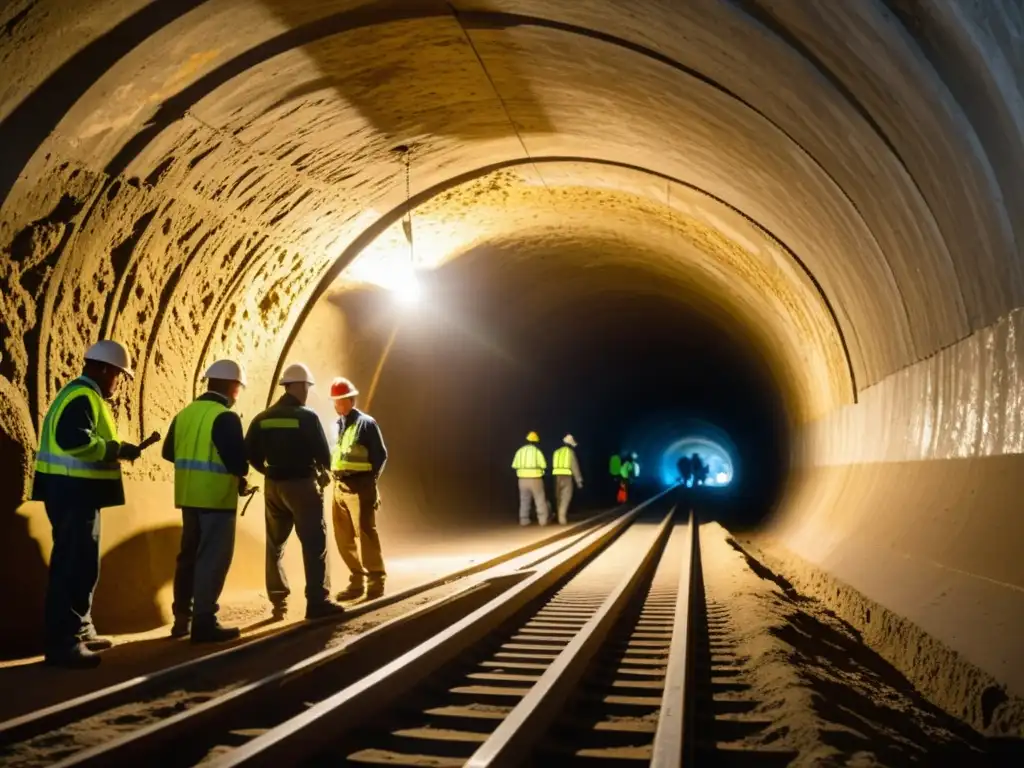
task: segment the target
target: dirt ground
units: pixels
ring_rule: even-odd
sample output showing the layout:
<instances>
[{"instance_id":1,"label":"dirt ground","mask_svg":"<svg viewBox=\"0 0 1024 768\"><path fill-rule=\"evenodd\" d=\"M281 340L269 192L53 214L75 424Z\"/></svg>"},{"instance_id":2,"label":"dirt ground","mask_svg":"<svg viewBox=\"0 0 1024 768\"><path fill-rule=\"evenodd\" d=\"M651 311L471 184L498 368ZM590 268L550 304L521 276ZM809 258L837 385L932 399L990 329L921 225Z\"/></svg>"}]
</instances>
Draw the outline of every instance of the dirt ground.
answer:
<instances>
[{"instance_id":1,"label":"dirt ground","mask_svg":"<svg viewBox=\"0 0 1024 768\"><path fill-rule=\"evenodd\" d=\"M103 654L103 664L93 670L63 670L45 666L40 656L0 662L0 691L18 691L18 696L0 696L0 721L4 720L221 650L227 645L193 645L187 640L171 640L168 625L143 633L109 636L116 646ZM559 528L531 526L420 543L418 547L395 548L388 560L388 592L392 594L424 584L456 571L473 566L518 547L558 534ZM269 602L264 592L230 592L222 595L220 617L223 624L242 627L242 637L236 644L269 634L280 632L303 620L304 602L301 598L302 584L292 584L293 594L300 596L292 601L289 615L282 621L271 621ZM335 587L345 580L334 574Z\"/></svg>"},{"instance_id":2,"label":"dirt ground","mask_svg":"<svg viewBox=\"0 0 1024 768\"><path fill-rule=\"evenodd\" d=\"M798 592L787 579L766 567L716 523L701 527L702 561L708 606L728 619L729 639L740 663L743 682L751 687L743 696L757 703L752 715L771 723L758 732L725 746L746 750L789 750L797 754L790 766L820 766L985 765L980 734L927 701L900 672L865 643L860 633L816 600Z\"/></svg>"}]
</instances>

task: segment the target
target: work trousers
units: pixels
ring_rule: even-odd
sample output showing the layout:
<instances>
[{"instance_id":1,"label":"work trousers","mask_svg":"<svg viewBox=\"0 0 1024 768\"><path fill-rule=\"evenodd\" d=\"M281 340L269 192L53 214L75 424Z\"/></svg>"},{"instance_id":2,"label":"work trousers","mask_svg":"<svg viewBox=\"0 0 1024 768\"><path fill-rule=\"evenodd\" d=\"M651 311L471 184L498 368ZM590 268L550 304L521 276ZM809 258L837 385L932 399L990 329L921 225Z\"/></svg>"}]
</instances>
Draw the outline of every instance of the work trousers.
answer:
<instances>
[{"instance_id":1,"label":"work trousers","mask_svg":"<svg viewBox=\"0 0 1024 768\"><path fill-rule=\"evenodd\" d=\"M47 652L64 650L95 634L91 616L92 602L100 571L100 509L47 502L45 508L52 527L53 545L50 559L48 586L45 601L45 642Z\"/></svg>"},{"instance_id":2,"label":"work trousers","mask_svg":"<svg viewBox=\"0 0 1024 768\"><path fill-rule=\"evenodd\" d=\"M283 566L283 557L287 541L294 528L301 546L305 576L305 599L310 606L322 603L327 599L330 587L327 565L327 541L322 497L314 478L280 481L267 479L265 500L266 518L266 583L269 598L275 606L284 607L291 592Z\"/></svg>"},{"instance_id":3,"label":"work trousers","mask_svg":"<svg viewBox=\"0 0 1024 768\"><path fill-rule=\"evenodd\" d=\"M549 518L549 509L542 478L519 478L518 483L520 503L519 508L519 520L521 525L525 526L530 524L531 503L536 506L537 519L540 525L547 525Z\"/></svg>"},{"instance_id":4,"label":"work trousers","mask_svg":"<svg viewBox=\"0 0 1024 768\"><path fill-rule=\"evenodd\" d=\"M386 575L379 536L376 526L376 513L379 506L379 498L376 481L371 474L350 476L336 481L333 500L333 512L334 534L339 553L350 572L350 583L359 584L368 576L371 581L383 581Z\"/></svg>"},{"instance_id":5,"label":"work trousers","mask_svg":"<svg viewBox=\"0 0 1024 768\"><path fill-rule=\"evenodd\" d=\"M215 615L219 608L218 602L233 558L236 524L236 512L229 510L199 510L191 508L182 508L183 522L181 548L178 556L173 586L174 601L172 609L176 619L190 619L194 610L196 616Z\"/></svg>"},{"instance_id":6,"label":"work trousers","mask_svg":"<svg viewBox=\"0 0 1024 768\"><path fill-rule=\"evenodd\" d=\"M574 478L571 476L560 475L555 477L558 522L563 525L567 524L568 515L568 511L574 494L575 484Z\"/></svg>"}]
</instances>

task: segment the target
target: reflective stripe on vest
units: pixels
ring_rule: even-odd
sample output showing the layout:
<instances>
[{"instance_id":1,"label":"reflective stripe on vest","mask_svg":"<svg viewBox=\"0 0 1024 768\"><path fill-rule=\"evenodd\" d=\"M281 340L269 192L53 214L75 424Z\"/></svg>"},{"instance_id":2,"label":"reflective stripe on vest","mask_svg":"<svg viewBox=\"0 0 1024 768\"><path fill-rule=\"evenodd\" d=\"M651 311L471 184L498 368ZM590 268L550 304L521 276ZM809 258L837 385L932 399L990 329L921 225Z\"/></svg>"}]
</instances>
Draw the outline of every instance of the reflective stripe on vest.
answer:
<instances>
[{"instance_id":1,"label":"reflective stripe on vest","mask_svg":"<svg viewBox=\"0 0 1024 768\"><path fill-rule=\"evenodd\" d=\"M121 480L121 470L119 462L106 462L101 459L106 451L106 442L119 441L114 419L105 401L89 382L79 378L66 385L58 394L45 416L40 436L40 444L37 453L35 468L38 473L96 480ZM95 427L95 437L101 439L69 452L62 450L56 440L56 428L60 418L69 403L79 397L87 397L92 408Z\"/></svg>"},{"instance_id":2,"label":"reflective stripe on vest","mask_svg":"<svg viewBox=\"0 0 1024 768\"><path fill-rule=\"evenodd\" d=\"M259 422L261 429L300 429L300 423L298 418L266 418Z\"/></svg>"},{"instance_id":3,"label":"reflective stripe on vest","mask_svg":"<svg viewBox=\"0 0 1024 768\"><path fill-rule=\"evenodd\" d=\"M369 453L366 447L356 442L358 435L357 422L348 426L340 436L332 452L332 470L342 472L371 472L373 467L369 460Z\"/></svg>"},{"instance_id":4,"label":"reflective stripe on vest","mask_svg":"<svg viewBox=\"0 0 1024 768\"><path fill-rule=\"evenodd\" d=\"M219 415L229 410L226 406L218 402L207 400L196 400L179 413L174 421L175 489L175 507L235 510L238 499L238 477L229 473L213 442L212 434L214 422Z\"/></svg>"},{"instance_id":5,"label":"reflective stripe on vest","mask_svg":"<svg viewBox=\"0 0 1024 768\"><path fill-rule=\"evenodd\" d=\"M535 445L530 444L524 446L517 450L512 465L520 478L538 478L543 477L546 467L546 461L542 452Z\"/></svg>"},{"instance_id":6,"label":"reflective stripe on vest","mask_svg":"<svg viewBox=\"0 0 1024 768\"><path fill-rule=\"evenodd\" d=\"M572 476L572 449L568 446L564 446L557 449L553 454L552 467L552 474L556 476Z\"/></svg>"}]
</instances>

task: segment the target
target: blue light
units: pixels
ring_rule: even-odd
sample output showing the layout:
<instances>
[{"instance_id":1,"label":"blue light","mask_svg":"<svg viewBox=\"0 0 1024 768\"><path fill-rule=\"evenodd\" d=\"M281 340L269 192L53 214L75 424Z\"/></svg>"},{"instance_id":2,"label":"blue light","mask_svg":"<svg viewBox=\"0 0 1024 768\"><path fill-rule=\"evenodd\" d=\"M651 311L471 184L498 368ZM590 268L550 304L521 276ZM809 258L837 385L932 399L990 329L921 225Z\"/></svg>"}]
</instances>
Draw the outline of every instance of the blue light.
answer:
<instances>
[{"instance_id":1,"label":"blue light","mask_svg":"<svg viewBox=\"0 0 1024 768\"><path fill-rule=\"evenodd\" d=\"M734 464L728 450L718 443L703 436L691 435L676 441L663 452L661 461L660 474L663 484L667 487L675 484L679 481L678 462L681 457L697 453L708 468L708 474L704 484L709 487L723 487L730 484L734 476ZM694 481L690 481L687 487L692 487Z\"/></svg>"}]
</instances>

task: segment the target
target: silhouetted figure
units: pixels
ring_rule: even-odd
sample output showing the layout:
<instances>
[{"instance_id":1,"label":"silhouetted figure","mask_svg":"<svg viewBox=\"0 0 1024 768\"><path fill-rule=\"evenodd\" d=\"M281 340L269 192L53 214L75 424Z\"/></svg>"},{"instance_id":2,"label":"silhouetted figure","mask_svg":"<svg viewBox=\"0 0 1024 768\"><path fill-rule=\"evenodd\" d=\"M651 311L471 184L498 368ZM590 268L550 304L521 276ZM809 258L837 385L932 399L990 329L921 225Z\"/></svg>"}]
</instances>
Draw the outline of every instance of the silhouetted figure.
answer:
<instances>
[{"instance_id":1,"label":"silhouetted figure","mask_svg":"<svg viewBox=\"0 0 1024 768\"><path fill-rule=\"evenodd\" d=\"M677 468L679 475L679 482L688 488L693 478L693 466L691 458L687 456L682 456L677 462Z\"/></svg>"},{"instance_id":2,"label":"silhouetted figure","mask_svg":"<svg viewBox=\"0 0 1024 768\"><path fill-rule=\"evenodd\" d=\"M695 452L691 457L691 464L694 481L694 485L704 485L708 474L709 468L702 460L699 454Z\"/></svg>"}]
</instances>

